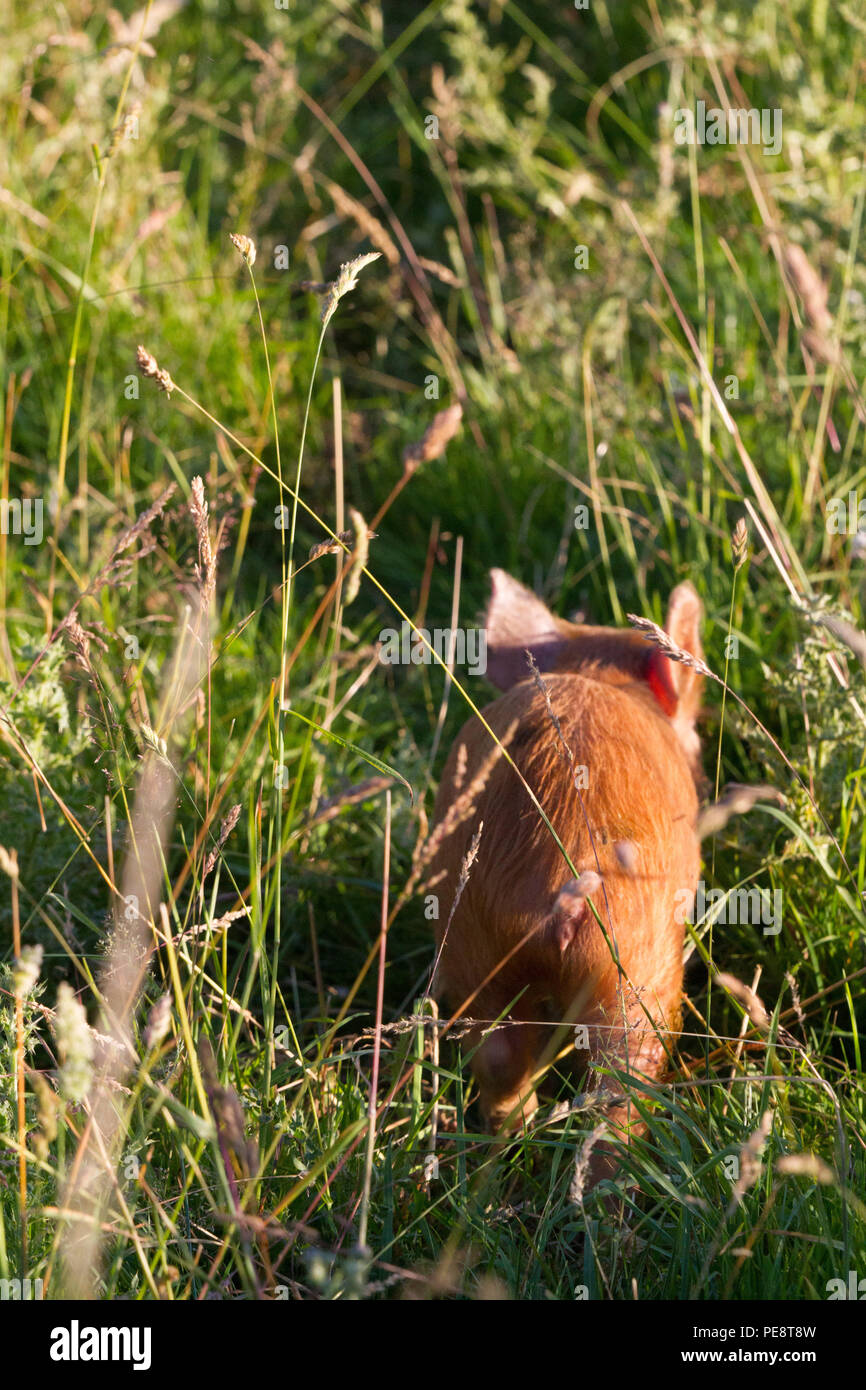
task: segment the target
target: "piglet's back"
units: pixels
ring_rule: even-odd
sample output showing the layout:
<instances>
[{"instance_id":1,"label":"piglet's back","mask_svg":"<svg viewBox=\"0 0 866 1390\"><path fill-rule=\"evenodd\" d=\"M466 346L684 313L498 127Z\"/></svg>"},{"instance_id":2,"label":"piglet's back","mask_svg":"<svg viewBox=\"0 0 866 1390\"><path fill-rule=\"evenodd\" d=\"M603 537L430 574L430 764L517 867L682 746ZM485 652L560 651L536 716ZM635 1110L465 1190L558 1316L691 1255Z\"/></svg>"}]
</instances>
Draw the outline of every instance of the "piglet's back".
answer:
<instances>
[{"instance_id":1,"label":"piglet's back","mask_svg":"<svg viewBox=\"0 0 866 1390\"><path fill-rule=\"evenodd\" d=\"M670 723L649 693L636 683L614 684L579 673L555 673L544 676L551 706L532 680L522 682L482 712L540 802L578 872L596 871L604 878L605 892L592 895L604 922L628 929L619 949L636 962L655 954L667 976L681 942L665 951L664 934L674 920L677 891L694 886L699 863L694 829L698 804L694 777ZM580 959L573 968L542 929L560 890L572 877L568 864L518 777L480 722L472 718L457 737L441 781L436 808L437 822L464 796L464 816L443 843L433 872L445 874L436 884L447 920L460 868L479 823L483 822L478 852L452 923L440 966L440 979L449 996L475 989L480 965L490 972L522 940L528 944L499 982L520 978L524 989L532 972L590 970L611 956L593 917L579 940Z\"/></svg>"}]
</instances>

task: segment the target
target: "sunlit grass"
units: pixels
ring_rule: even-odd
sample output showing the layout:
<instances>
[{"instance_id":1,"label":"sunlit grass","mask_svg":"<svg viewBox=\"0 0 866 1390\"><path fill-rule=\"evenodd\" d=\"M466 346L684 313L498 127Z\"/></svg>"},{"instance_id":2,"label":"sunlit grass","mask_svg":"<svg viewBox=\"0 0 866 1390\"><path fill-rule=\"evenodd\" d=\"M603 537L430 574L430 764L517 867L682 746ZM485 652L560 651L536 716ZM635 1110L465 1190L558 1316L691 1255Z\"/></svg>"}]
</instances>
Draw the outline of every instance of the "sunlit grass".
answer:
<instances>
[{"instance_id":1,"label":"sunlit grass","mask_svg":"<svg viewBox=\"0 0 866 1390\"><path fill-rule=\"evenodd\" d=\"M827 531L828 502L864 486L857 366L866 332L861 248L863 104L854 80L866 33L813 6L645 14L646 24L532 4L485 7L431 3L405 28L358 4L175 18L149 39L155 56L116 48L101 12L79 5L59 19L20 7L4 56L0 338L4 355L2 498L44 501L42 544L0 533L0 902L8 967L0 996L0 1277L41 1277L57 1296L70 1272L60 1208L88 1139L88 1085L109 1054L105 971L130 921L122 873L137 855L133 806L149 758L174 768L173 821L159 855L114 1136L101 1297L538 1297L649 1298L822 1298L863 1247L863 1125L863 672L833 617L862 626L862 563L850 535ZM376 660L378 632L404 618L419 627L475 622L492 564L510 569L562 612L609 624L636 610L658 622L672 583L690 577L705 600L707 663L731 688L710 690L703 739L710 783L767 782L784 796L728 823L705 848L704 879L726 891L757 881L784 894L782 932L698 923L676 1065L660 1095L639 1097L648 1129L624 1156L618 1204L576 1192L575 1167L600 1112L553 1109L573 1088L555 1077L535 1133L498 1148L481 1132L459 1034L439 1039L427 997L433 942L415 862L444 749L487 686L458 669L444 710L442 663L391 669ZM785 152L674 146L664 112L742 85L751 104L783 107ZM203 672L174 710L169 674L201 599L206 539L216 569ZM404 470L404 452L455 401L463 424L438 457ZM339 308L327 296L342 266L373 250L380 254ZM170 397L135 367L140 342L172 377ZM11 972L12 956L43 947L39 982ZM228 233L252 236L258 253L247 274ZM757 993L765 1013L717 981L718 970ZM735 584L730 534L744 518L747 535ZM802 247L816 281L793 273L788 241ZM310 560L310 547L343 531L354 508L353 533ZM81 1031L67 985L103 1040Z\"/></svg>"}]
</instances>

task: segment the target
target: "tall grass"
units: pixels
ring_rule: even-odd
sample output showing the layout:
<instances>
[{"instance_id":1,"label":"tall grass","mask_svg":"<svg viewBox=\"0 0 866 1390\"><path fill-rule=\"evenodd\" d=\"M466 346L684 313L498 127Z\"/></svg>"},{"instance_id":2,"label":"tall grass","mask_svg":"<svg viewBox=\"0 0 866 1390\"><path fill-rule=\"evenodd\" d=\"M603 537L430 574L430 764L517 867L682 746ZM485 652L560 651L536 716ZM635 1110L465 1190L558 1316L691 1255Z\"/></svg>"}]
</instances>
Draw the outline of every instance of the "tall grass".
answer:
<instances>
[{"instance_id":1,"label":"tall grass","mask_svg":"<svg viewBox=\"0 0 866 1390\"><path fill-rule=\"evenodd\" d=\"M45 1293L144 1298L818 1298L857 1265L863 1241L863 795L862 546L827 524L832 502L862 490L860 358L864 341L862 16L812 5L567 7L435 0L404 25L377 6L322 2L290 10L186 8L154 30L147 6L121 31L86 1L49 16L19 5L4 55L0 333L4 362L2 500L45 504L41 545L8 526L0 533L0 902L5 934L0 1015L0 1278L43 1278ZM691 928L683 1030L664 1088L634 1095L647 1132L625 1150L615 1194L581 1184L602 1108L557 1073L532 1131L502 1146L480 1131L461 1022L438 1018L429 997L432 946L423 871L435 779L444 749L487 687L438 659L403 670L380 664L375 643L384 625L465 626L482 607L490 565L507 567L566 613L616 623L637 610L658 623L671 585L690 576L706 603L706 662L719 677L702 727L710 783L765 783L762 799L728 797L705 845L706 889L782 891L782 931L723 923L719 900ZM677 147L669 116L696 101L782 109L786 144L777 160L750 146ZM160 837L142 844L154 768L171 792ZM375 251L349 296L345 267ZM137 371L138 343L168 380Z\"/></svg>"}]
</instances>

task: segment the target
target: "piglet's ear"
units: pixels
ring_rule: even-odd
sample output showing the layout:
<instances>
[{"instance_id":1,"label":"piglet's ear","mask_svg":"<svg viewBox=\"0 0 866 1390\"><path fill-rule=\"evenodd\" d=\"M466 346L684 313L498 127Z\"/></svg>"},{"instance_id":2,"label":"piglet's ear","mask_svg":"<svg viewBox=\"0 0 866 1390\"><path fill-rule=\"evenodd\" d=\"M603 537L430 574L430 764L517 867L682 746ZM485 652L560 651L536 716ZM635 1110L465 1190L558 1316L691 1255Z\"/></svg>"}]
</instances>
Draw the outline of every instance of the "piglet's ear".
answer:
<instances>
[{"instance_id":1,"label":"piglet's ear","mask_svg":"<svg viewBox=\"0 0 866 1390\"><path fill-rule=\"evenodd\" d=\"M505 690L531 675L525 652L531 651L540 670L550 670L556 665L567 639L568 624L554 617L539 598L503 570L498 568L491 571L492 590L485 621L487 633L487 678L499 688Z\"/></svg>"},{"instance_id":2,"label":"piglet's ear","mask_svg":"<svg viewBox=\"0 0 866 1390\"><path fill-rule=\"evenodd\" d=\"M691 667L668 656L660 646L650 645L643 662L641 674L664 712L672 719L678 718L693 725L699 710L703 676ZM703 662L703 653L700 640L700 623L703 611L700 599L691 585L685 582L675 589L670 598L665 631L675 645L690 656Z\"/></svg>"},{"instance_id":3,"label":"piglet's ear","mask_svg":"<svg viewBox=\"0 0 866 1390\"><path fill-rule=\"evenodd\" d=\"M676 702L673 718L674 727L686 751L692 754L698 751L698 741L694 723L699 714L704 678L699 672L682 664L667 661L670 679ZM689 582L677 586L671 594L666 623L666 632L674 644L701 662L704 656L700 636L703 607L698 594Z\"/></svg>"}]
</instances>

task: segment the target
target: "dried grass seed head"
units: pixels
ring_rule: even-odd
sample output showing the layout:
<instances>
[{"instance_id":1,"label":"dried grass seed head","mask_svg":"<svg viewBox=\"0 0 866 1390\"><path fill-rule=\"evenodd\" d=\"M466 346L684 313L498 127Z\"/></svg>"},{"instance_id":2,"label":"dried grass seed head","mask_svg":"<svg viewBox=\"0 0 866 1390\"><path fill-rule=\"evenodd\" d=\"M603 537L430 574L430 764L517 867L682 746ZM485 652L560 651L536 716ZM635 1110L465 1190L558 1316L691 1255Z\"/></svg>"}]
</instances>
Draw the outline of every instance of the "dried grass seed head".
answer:
<instances>
[{"instance_id":1,"label":"dried grass seed head","mask_svg":"<svg viewBox=\"0 0 866 1390\"><path fill-rule=\"evenodd\" d=\"M170 992L165 992L157 1001L150 1010L144 1031L143 1038L144 1044L148 1051L156 1049L168 1034L171 1026L172 1004L172 996Z\"/></svg>"},{"instance_id":2,"label":"dried grass seed head","mask_svg":"<svg viewBox=\"0 0 866 1390\"><path fill-rule=\"evenodd\" d=\"M746 561L748 546L748 531L745 518L741 517L738 521L732 534L732 552L735 571L739 569Z\"/></svg>"},{"instance_id":3,"label":"dried grass seed head","mask_svg":"<svg viewBox=\"0 0 866 1390\"><path fill-rule=\"evenodd\" d=\"M249 268L252 268L256 260L257 250L255 242L249 236L233 233L229 233L230 239L237 250Z\"/></svg>"},{"instance_id":4,"label":"dried grass seed head","mask_svg":"<svg viewBox=\"0 0 866 1390\"><path fill-rule=\"evenodd\" d=\"M328 539L314 544L309 551L309 561L315 561L324 555L340 553L344 548L349 546L355 540L356 534L354 529L337 533L335 539ZM368 530L367 535L368 542L378 537L378 533Z\"/></svg>"},{"instance_id":5,"label":"dried grass seed head","mask_svg":"<svg viewBox=\"0 0 866 1390\"><path fill-rule=\"evenodd\" d=\"M143 346L139 345L136 352L136 358L138 369L144 377L154 379L159 387L170 397L171 392L176 389L172 379L167 370L159 368L159 364L153 355L146 350Z\"/></svg>"},{"instance_id":6,"label":"dried grass seed head","mask_svg":"<svg viewBox=\"0 0 866 1390\"><path fill-rule=\"evenodd\" d=\"M221 824L217 846L209 852L204 868L204 878L210 873L216 862L220 851L237 823L241 809L241 805L237 804L231 807Z\"/></svg>"},{"instance_id":7,"label":"dried grass seed head","mask_svg":"<svg viewBox=\"0 0 866 1390\"><path fill-rule=\"evenodd\" d=\"M321 317L323 325L327 325L342 298L357 286L357 276L363 268L380 258L381 252L365 253L342 265L337 279L330 285L323 305Z\"/></svg>"},{"instance_id":8,"label":"dried grass seed head","mask_svg":"<svg viewBox=\"0 0 866 1390\"><path fill-rule=\"evenodd\" d=\"M641 616L629 613L626 618L632 626L644 636L645 640L656 646L670 659L714 680L719 680L706 664L698 658L676 645L664 630L655 623Z\"/></svg>"},{"instance_id":9,"label":"dried grass seed head","mask_svg":"<svg viewBox=\"0 0 866 1390\"><path fill-rule=\"evenodd\" d=\"M371 534L361 513L350 506L349 513L354 533L354 545L352 555L352 566L346 584L343 603L347 606L353 602L359 592L362 571L366 567L369 556L369 542Z\"/></svg>"},{"instance_id":10,"label":"dried grass seed head","mask_svg":"<svg viewBox=\"0 0 866 1390\"><path fill-rule=\"evenodd\" d=\"M441 455L449 442L456 434L461 424L463 412L461 403L455 403L437 413L419 442L410 445L404 450L403 457L404 472L409 473L413 472L423 463L431 461Z\"/></svg>"},{"instance_id":11,"label":"dried grass seed head","mask_svg":"<svg viewBox=\"0 0 866 1390\"><path fill-rule=\"evenodd\" d=\"M209 606L214 594L216 581L216 565L210 538L208 521L209 509L204 494L204 485L200 475L192 479L189 508L195 527L198 546L199 561L196 567L196 576L200 585L202 604L205 609Z\"/></svg>"}]
</instances>

